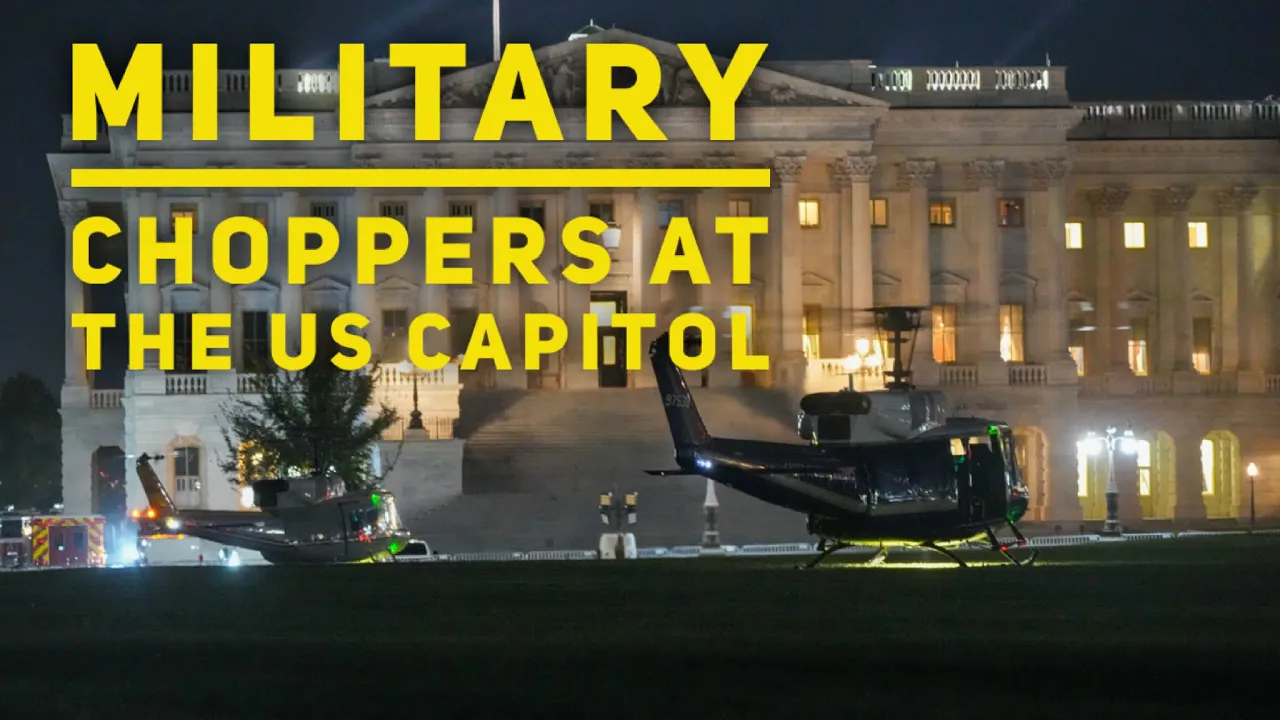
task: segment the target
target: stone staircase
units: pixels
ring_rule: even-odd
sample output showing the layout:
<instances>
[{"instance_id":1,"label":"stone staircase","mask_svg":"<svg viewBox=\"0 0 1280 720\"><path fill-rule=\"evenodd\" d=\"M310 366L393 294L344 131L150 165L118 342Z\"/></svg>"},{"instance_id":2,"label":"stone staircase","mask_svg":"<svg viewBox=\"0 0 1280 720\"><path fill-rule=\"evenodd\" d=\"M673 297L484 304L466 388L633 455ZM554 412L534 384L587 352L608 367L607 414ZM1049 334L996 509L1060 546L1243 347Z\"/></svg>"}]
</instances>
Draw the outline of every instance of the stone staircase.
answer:
<instances>
[{"instance_id":1,"label":"stone staircase","mask_svg":"<svg viewBox=\"0 0 1280 720\"><path fill-rule=\"evenodd\" d=\"M463 496L424 515L409 526L441 552L593 548L604 528L597 512L601 492L639 492L638 523L633 529L642 545L686 545L700 542L705 481L700 478L664 478L645 475L643 470L673 468L671 435L655 388L566 391L463 391L458 436L467 439L463 456ZM712 435L798 443L793 409L784 397L762 390L694 389L695 401ZM789 541L805 539L805 518L717 485L722 543Z\"/></svg>"},{"instance_id":2,"label":"stone staircase","mask_svg":"<svg viewBox=\"0 0 1280 720\"><path fill-rule=\"evenodd\" d=\"M481 393L460 398L463 424L457 434L467 440L463 458L463 494L538 492L562 493L625 490L652 479L643 470L674 468L672 440L656 389L621 389L572 391L526 391L518 393ZM696 389L693 397L712 435L798 443L794 412L768 391Z\"/></svg>"}]
</instances>

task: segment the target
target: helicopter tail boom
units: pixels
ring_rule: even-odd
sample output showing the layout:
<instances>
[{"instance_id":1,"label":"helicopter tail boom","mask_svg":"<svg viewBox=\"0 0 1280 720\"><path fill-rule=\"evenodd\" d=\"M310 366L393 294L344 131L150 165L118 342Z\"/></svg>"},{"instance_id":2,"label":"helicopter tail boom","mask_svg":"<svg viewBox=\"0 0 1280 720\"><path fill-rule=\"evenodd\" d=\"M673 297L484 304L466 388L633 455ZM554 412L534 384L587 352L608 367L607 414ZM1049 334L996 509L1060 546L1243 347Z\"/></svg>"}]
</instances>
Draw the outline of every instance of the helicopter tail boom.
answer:
<instances>
[{"instance_id":1,"label":"helicopter tail boom","mask_svg":"<svg viewBox=\"0 0 1280 720\"><path fill-rule=\"evenodd\" d=\"M650 358L677 454L683 451L706 446L711 440L682 373L671 358L669 333L664 332L650 345Z\"/></svg>"}]
</instances>

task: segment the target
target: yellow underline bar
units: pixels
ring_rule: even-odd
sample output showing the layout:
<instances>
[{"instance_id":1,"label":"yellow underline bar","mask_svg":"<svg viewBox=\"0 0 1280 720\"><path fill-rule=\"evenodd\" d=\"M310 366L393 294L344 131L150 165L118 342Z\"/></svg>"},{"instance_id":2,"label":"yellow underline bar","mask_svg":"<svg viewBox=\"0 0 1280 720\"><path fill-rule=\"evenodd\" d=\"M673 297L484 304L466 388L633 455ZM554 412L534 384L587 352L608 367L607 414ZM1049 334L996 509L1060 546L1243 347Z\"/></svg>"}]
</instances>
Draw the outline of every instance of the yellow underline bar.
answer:
<instances>
[{"instance_id":1,"label":"yellow underline bar","mask_svg":"<svg viewBox=\"0 0 1280 720\"><path fill-rule=\"evenodd\" d=\"M73 188L368 188L655 188L769 188L772 172L766 168L715 168L670 169L635 168L475 169L277 168L252 169L246 168L112 168L108 169L71 169L71 184Z\"/></svg>"}]
</instances>

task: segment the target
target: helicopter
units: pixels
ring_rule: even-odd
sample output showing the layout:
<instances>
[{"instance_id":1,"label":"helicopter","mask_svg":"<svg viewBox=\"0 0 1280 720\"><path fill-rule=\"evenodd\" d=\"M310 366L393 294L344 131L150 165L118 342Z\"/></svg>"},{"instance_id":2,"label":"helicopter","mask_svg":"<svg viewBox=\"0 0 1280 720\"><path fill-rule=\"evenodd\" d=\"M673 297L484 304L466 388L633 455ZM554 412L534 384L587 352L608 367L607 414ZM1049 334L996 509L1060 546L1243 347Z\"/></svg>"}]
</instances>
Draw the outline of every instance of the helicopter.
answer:
<instances>
[{"instance_id":1,"label":"helicopter","mask_svg":"<svg viewBox=\"0 0 1280 720\"><path fill-rule=\"evenodd\" d=\"M269 563L362 563L391 561L412 539L402 524L391 492L349 493L340 478L317 475L307 478L260 480L250 485L255 511L226 511L177 508L150 462L163 457L144 454L136 460L136 470L149 504L145 520L135 514L148 534L170 532L257 552Z\"/></svg>"},{"instance_id":2,"label":"helicopter","mask_svg":"<svg viewBox=\"0 0 1280 720\"><path fill-rule=\"evenodd\" d=\"M672 436L677 469L645 471L654 476L700 476L774 505L807 515L808 532L818 537L818 555L801 568L813 568L838 550L861 545L879 547L868 563L884 562L889 545L917 546L939 552L962 568L968 566L951 548L985 539L993 551L1015 566L1032 566L1039 554L1035 549L1018 559L1009 550L1029 545L1017 525L1029 508L1029 493L1015 461L1015 438L1007 423L979 418L948 418L946 398L941 392L915 390L909 361L924 307L880 307L872 309L877 327L893 359L884 368L885 390L861 392L851 389L803 396L796 430L808 445L712 437L708 432L680 369L672 362L669 332L651 342L650 359ZM1012 544L998 540L994 527L1007 526L1016 538ZM686 335L686 352L699 343L697 335Z\"/></svg>"}]
</instances>

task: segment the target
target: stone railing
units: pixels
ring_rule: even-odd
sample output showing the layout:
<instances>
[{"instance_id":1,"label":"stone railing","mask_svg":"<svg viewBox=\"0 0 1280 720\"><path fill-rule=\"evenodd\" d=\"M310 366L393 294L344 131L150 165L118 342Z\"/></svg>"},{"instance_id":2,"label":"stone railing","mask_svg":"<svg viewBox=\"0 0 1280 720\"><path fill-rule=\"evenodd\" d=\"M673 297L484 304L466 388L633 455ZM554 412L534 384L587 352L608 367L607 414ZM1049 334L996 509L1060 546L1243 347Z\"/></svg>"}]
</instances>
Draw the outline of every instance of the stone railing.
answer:
<instances>
[{"instance_id":1,"label":"stone railing","mask_svg":"<svg viewBox=\"0 0 1280 720\"><path fill-rule=\"evenodd\" d=\"M869 93L883 96L894 105L957 106L1044 105L1064 106L1068 104L1065 66L997 67L876 67L872 66Z\"/></svg>"},{"instance_id":2,"label":"stone railing","mask_svg":"<svg viewBox=\"0 0 1280 720\"><path fill-rule=\"evenodd\" d=\"M123 397L123 389L110 389L104 390L92 389L89 395L89 407L93 409L113 409L122 407Z\"/></svg>"},{"instance_id":3,"label":"stone railing","mask_svg":"<svg viewBox=\"0 0 1280 720\"><path fill-rule=\"evenodd\" d=\"M1259 137L1280 137L1280 101L1167 101L1155 102L1129 101L1075 104L1085 112L1081 122L1069 135L1074 139L1244 138Z\"/></svg>"},{"instance_id":4,"label":"stone railing","mask_svg":"<svg viewBox=\"0 0 1280 720\"><path fill-rule=\"evenodd\" d=\"M1267 376L1266 380L1265 389L1268 394L1280 394L1280 374L1272 374Z\"/></svg>"}]
</instances>

